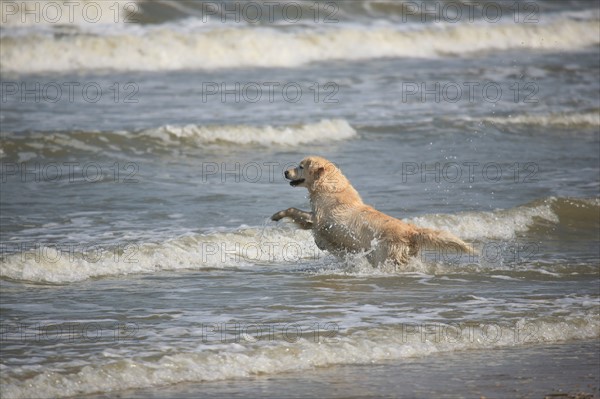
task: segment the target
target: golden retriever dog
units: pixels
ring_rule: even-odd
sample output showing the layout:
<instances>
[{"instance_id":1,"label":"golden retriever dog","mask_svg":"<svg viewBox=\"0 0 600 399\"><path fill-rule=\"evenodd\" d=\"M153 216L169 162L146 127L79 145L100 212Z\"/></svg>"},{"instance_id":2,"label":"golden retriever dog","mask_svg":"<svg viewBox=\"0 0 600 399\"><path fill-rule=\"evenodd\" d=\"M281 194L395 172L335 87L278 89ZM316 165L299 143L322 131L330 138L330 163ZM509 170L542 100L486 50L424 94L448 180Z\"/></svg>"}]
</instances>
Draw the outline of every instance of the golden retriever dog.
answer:
<instances>
[{"instance_id":1,"label":"golden retriever dog","mask_svg":"<svg viewBox=\"0 0 600 399\"><path fill-rule=\"evenodd\" d=\"M448 232L418 227L387 215L363 203L360 196L340 170L331 162L318 156L309 156L301 161L298 167L287 170L283 173L293 187L304 187L308 189L312 212L303 211L296 208L291 208L275 213L270 219L277 221L287 217L304 229L311 229L318 248L340 256L350 253L365 253L368 260L375 267L387 261L391 261L396 265L405 265L411 257L416 256L421 248L444 249L453 249L472 254L476 253L472 247Z\"/></svg>"}]
</instances>

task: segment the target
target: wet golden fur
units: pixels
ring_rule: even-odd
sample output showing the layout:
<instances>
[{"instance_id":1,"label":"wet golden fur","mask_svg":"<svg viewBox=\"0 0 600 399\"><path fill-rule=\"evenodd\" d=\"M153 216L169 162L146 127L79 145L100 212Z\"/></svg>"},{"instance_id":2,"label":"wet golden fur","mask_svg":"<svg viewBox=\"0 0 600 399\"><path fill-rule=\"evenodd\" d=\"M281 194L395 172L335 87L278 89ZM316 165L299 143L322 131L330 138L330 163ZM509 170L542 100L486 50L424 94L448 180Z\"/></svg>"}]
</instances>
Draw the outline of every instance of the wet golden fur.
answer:
<instances>
[{"instance_id":1,"label":"wet golden fur","mask_svg":"<svg viewBox=\"0 0 600 399\"><path fill-rule=\"evenodd\" d=\"M416 256L421 248L451 248L470 253L474 252L472 247L448 232L418 227L387 215L363 203L360 196L340 170L331 162L321 157L311 156L302 160L298 167L285 171L285 175L293 187L304 187L308 189L312 212L306 212L293 207L273 214L272 220L277 221L288 216L303 229L311 229L317 246L321 249L340 255L363 252L375 267L388 260L398 265L406 264L411 256Z\"/></svg>"}]
</instances>

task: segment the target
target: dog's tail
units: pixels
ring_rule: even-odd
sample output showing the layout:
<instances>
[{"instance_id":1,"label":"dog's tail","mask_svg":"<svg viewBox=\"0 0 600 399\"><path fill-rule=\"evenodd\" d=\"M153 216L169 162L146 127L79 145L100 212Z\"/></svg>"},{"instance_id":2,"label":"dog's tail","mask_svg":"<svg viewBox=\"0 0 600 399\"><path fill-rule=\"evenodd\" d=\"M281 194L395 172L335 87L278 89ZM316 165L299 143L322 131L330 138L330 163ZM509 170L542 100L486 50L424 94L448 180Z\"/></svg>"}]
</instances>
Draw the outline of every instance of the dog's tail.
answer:
<instances>
[{"instance_id":1,"label":"dog's tail","mask_svg":"<svg viewBox=\"0 0 600 399\"><path fill-rule=\"evenodd\" d=\"M466 243L459 238L446 231L429 229L427 228L418 228L416 239L420 247L430 249L445 249L456 250L467 253L471 255L478 255L477 251L469 244Z\"/></svg>"}]
</instances>

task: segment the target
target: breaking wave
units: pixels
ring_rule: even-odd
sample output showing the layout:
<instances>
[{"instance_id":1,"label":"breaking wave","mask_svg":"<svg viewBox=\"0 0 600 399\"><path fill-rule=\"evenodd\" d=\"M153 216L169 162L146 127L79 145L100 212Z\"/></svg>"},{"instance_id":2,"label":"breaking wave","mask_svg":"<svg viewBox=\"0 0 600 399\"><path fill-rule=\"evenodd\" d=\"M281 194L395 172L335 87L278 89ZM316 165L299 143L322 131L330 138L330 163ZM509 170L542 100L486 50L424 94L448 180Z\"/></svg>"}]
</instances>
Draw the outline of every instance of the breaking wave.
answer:
<instances>
[{"instance_id":1,"label":"breaking wave","mask_svg":"<svg viewBox=\"0 0 600 399\"><path fill-rule=\"evenodd\" d=\"M600 127L600 109L592 112L576 113L563 113L541 114L525 114L510 116L484 118L486 122L503 125L528 125L562 127Z\"/></svg>"},{"instance_id":2,"label":"breaking wave","mask_svg":"<svg viewBox=\"0 0 600 399\"><path fill-rule=\"evenodd\" d=\"M339 141L354 138L357 134L347 121L342 119L325 119L316 123L312 123L278 126L225 125L209 125L205 126L192 124L181 126L169 125L137 131L102 132L94 131L89 132L77 131L48 133L44 132L25 134L5 134L0 145L0 153L4 158L22 161L25 153L28 158L52 158L79 152L102 152L133 153L137 154L169 151L176 149L202 147L206 145L224 146L233 145L283 146L294 146L311 143Z\"/></svg>"},{"instance_id":3,"label":"breaking wave","mask_svg":"<svg viewBox=\"0 0 600 399\"><path fill-rule=\"evenodd\" d=\"M268 226L239 228L234 230L184 236L158 243L141 243L112 248L99 248L95 246L80 248L41 245L24 252L7 253L12 247L6 244L4 258L0 263L0 277L20 281L61 284L101 277L191 269L227 268L231 269L273 265L296 265L307 271L331 270L330 263L335 260L317 248L310 232L293 228ZM445 229L467 240L510 240L521 234L550 225L554 227L585 223L593 223L592 229L597 226L600 203L596 198L592 200L559 198L550 198L514 208L489 212L472 212L453 215L443 214L429 215L408 220L420 226ZM342 272L348 271L342 263L334 265ZM430 270L426 265L413 265L412 268ZM475 267L477 272L490 269ZM377 273L370 267L363 269L359 268ZM563 270L565 266L557 266L558 270Z\"/></svg>"},{"instance_id":4,"label":"breaking wave","mask_svg":"<svg viewBox=\"0 0 600 399\"><path fill-rule=\"evenodd\" d=\"M319 338L283 335L278 331L269 342L244 340L216 345L200 344L196 350L171 350L166 353L147 355L137 353L125 359L112 360L110 350L105 350L104 357L93 364L81 365L65 365L66 369L56 369L45 371L28 371L29 377L23 380L12 376L16 370L3 370L2 396L13 398L46 397L62 397L129 389L154 387L189 382L213 381L248 377L254 375L297 371L336 365L368 364L374 362L391 361L459 351L508 347L539 343L551 343L577 339L594 339L599 337L600 319L591 306L585 314L577 317L533 318L519 320L512 325L497 323L469 326L462 328L456 322L450 325L439 323L425 326L400 324L359 330L351 332L331 334L326 330ZM200 343L203 335L201 324L185 329L187 335L195 336ZM20 373L27 366L20 366Z\"/></svg>"},{"instance_id":5,"label":"breaking wave","mask_svg":"<svg viewBox=\"0 0 600 399\"><path fill-rule=\"evenodd\" d=\"M33 33L18 35L4 35L0 40L2 51L0 66L4 72L21 74L47 72L86 71L153 71L250 67L295 67L314 62L337 60L361 60L385 57L410 57L425 58L462 55L480 52L525 49L557 51L570 51L597 45L600 41L598 20L578 20L563 18L544 24L483 24L430 26L400 30L396 27L368 27L348 24L315 30L299 27L290 31L273 27L218 27L214 29L182 29L172 23L145 28L117 29L116 33L54 34Z\"/></svg>"}]
</instances>

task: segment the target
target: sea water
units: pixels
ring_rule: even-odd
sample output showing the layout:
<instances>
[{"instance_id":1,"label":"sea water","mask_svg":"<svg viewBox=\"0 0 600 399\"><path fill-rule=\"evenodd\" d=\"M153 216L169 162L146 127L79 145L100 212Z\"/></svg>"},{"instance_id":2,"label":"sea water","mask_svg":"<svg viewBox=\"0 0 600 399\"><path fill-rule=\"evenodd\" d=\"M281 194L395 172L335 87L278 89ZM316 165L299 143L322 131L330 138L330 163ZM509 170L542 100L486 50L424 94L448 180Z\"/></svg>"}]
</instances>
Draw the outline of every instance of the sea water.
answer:
<instances>
[{"instance_id":1,"label":"sea water","mask_svg":"<svg viewBox=\"0 0 600 399\"><path fill-rule=\"evenodd\" d=\"M395 392L399 395L441 396L439 375L425 364L450 368L454 355L474 353L470 366L482 370L500 349L527 354L535 344L551 345L564 355L579 341L594 358L600 333L599 242L600 17L597 3L583 1L487 2L471 6L456 2L289 2L276 6L258 2L85 2L75 5L2 1L0 40L2 77L1 144L0 383L3 398L149 394L175 397L208 391L213 395L234 396L227 383L252 396L311 396L318 391L301 381L333 381L377 369L377 375L395 374L403 365L420 370L425 386L380 388L347 391L364 396ZM309 210L306 189L290 187L282 172L313 153L335 161L367 203L392 216L421 226L448 230L474 245L479 256L432 250L424 252L405 266L372 268L361 253L339 259L317 248L310 234L285 221L270 222L270 215L289 206ZM255 388L256 376L290 379L293 391ZM594 363L587 391L598 394L598 363ZM447 383L467 397L481 391ZM189 391L168 391L191 383ZM335 394L324 386L319 395Z\"/></svg>"}]
</instances>

